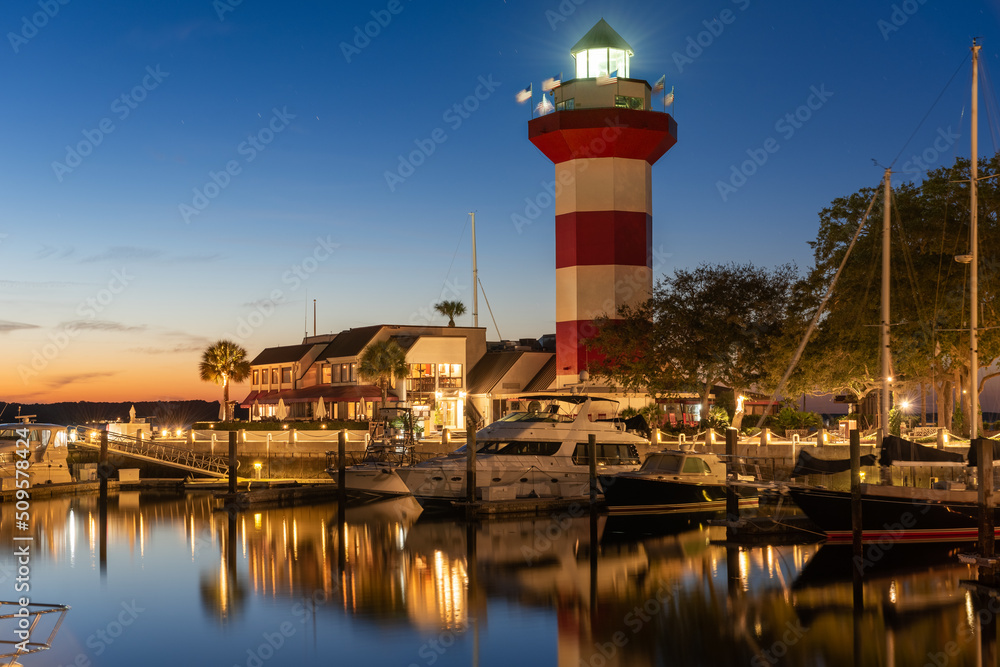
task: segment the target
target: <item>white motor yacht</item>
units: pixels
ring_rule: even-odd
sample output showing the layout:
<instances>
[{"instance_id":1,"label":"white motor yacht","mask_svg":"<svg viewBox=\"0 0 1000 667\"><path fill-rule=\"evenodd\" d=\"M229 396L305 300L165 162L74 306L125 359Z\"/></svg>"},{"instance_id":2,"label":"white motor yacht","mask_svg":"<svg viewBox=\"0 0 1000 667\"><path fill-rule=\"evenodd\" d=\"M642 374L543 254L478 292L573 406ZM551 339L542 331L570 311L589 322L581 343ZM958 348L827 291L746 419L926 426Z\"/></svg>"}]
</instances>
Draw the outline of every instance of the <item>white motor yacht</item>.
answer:
<instances>
[{"instance_id":1,"label":"white motor yacht","mask_svg":"<svg viewBox=\"0 0 1000 667\"><path fill-rule=\"evenodd\" d=\"M527 409L510 413L476 433L476 498L480 500L511 500L525 498L552 498L587 497L590 488L588 446L590 434L596 436L597 466L600 474L610 474L637 469L640 463L639 451L648 448L648 440L626 431L623 421L616 418L618 401L576 394L559 395L548 394L521 397L520 401ZM397 468L396 472L420 503L448 503L466 498L467 452L463 446L451 454L427 460L412 466Z\"/></svg>"}]
</instances>

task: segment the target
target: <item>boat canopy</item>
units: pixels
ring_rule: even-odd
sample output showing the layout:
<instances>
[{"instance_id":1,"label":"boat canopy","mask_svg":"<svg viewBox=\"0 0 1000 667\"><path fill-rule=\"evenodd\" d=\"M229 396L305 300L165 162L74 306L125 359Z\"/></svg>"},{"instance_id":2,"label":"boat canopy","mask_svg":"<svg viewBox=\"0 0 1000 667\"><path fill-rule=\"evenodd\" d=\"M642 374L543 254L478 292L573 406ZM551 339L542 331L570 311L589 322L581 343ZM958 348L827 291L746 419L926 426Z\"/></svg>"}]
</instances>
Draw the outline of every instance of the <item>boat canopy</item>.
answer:
<instances>
[{"instance_id":1,"label":"boat canopy","mask_svg":"<svg viewBox=\"0 0 1000 667\"><path fill-rule=\"evenodd\" d=\"M960 463L965 460L963 456L956 452L948 452L903 439L897 436L890 435L883 439L879 462L883 466L889 466L896 462L943 462Z\"/></svg>"}]
</instances>

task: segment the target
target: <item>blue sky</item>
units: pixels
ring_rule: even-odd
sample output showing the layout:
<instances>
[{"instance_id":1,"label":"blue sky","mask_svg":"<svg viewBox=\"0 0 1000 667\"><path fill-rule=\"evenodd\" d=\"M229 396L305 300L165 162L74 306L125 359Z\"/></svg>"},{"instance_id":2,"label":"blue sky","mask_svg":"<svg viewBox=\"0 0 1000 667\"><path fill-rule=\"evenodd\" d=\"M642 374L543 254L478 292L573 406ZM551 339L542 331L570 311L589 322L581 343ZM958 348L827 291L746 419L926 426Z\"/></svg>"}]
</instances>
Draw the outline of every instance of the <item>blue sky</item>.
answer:
<instances>
[{"instance_id":1,"label":"blue sky","mask_svg":"<svg viewBox=\"0 0 1000 667\"><path fill-rule=\"evenodd\" d=\"M0 296L6 311L0 318L0 398L22 400L216 398L217 388L199 382L194 369L202 347L225 335L235 336L254 355L266 346L297 343L312 326L312 301L316 298L320 333L376 323L445 323L429 311L442 296L471 304L469 211L476 211L479 271L500 335L480 297L480 324L490 327L490 339L534 337L554 331L554 208L544 195L554 167L526 138L530 106L514 102L515 92L532 83L537 104L542 79L574 70L569 48L603 16L634 48L631 76L674 86L678 142L653 168L654 276L706 262L809 265L818 212L834 198L875 184L898 154L896 181L919 175L909 157L926 153L933 168L968 153L969 46L978 35L987 74L1000 69L999 3L894 2L766 3L755 0L673 3L584 1L425 3L409 0L333 3L216 0L147 3L7 2L0 10L0 61L9 93L3 108ZM757 155L746 181L731 180L732 170ZM533 203L543 204L529 226L514 226ZM921 126L921 120L957 69L959 73ZM996 151L984 123L979 150ZM398 167L423 146L411 173Z\"/></svg>"}]
</instances>

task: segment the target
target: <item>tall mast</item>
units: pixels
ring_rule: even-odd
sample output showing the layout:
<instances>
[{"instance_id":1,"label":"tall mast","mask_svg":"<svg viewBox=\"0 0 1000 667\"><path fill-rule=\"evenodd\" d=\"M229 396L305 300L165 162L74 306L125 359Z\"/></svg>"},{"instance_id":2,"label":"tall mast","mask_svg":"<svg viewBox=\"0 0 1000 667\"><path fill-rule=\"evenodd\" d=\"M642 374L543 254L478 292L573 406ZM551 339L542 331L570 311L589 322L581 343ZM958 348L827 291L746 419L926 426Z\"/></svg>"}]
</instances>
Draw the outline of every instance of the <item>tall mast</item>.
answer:
<instances>
[{"instance_id":1,"label":"tall mast","mask_svg":"<svg viewBox=\"0 0 1000 667\"><path fill-rule=\"evenodd\" d=\"M884 210L882 234L882 269L881 292L881 317L880 338L882 387L880 409L880 432L883 439L889 435L888 417L890 408L890 387L891 365L889 333L890 293L890 236L891 214L890 210L891 192L891 170L886 168L884 178Z\"/></svg>"},{"instance_id":2,"label":"tall mast","mask_svg":"<svg viewBox=\"0 0 1000 667\"><path fill-rule=\"evenodd\" d=\"M479 290L477 265L476 242L475 219L475 212L469 212L471 218L472 256L473 299L473 326L478 328L478 288Z\"/></svg>"},{"instance_id":3,"label":"tall mast","mask_svg":"<svg viewBox=\"0 0 1000 667\"><path fill-rule=\"evenodd\" d=\"M975 440L978 430L979 397L978 368L978 231L977 198L978 157L977 153L978 107L977 103L978 93L978 54L980 47L974 40L972 50L972 84L971 129L970 182L970 245L971 249L970 308L970 369L969 376L970 382L971 422L970 437Z\"/></svg>"}]
</instances>

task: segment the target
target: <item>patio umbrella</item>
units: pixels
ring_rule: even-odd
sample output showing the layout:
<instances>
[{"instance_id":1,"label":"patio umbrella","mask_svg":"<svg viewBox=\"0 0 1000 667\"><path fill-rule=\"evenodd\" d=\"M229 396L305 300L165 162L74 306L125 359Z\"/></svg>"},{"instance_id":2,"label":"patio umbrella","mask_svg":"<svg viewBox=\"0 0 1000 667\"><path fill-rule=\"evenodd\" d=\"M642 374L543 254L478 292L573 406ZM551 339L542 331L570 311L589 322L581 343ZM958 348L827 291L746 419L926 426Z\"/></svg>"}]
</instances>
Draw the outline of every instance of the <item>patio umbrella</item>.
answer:
<instances>
[{"instance_id":1,"label":"patio umbrella","mask_svg":"<svg viewBox=\"0 0 1000 667\"><path fill-rule=\"evenodd\" d=\"M315 413L315 418L321 420L326 419L327 415L325 404L323 397L321 396L319 399L317 407Z\"/></svg>"},{"instance_id":2,"label":"patio umbrella","mask_svg":"<svg viewBox=\"0 0 1000 667\"><path fill-rule=\"evenodd\" d=\"M282 398L279 398L276 410L276 415L279 421L284 421L287 416L287 409L284 403Z\"/></svg>"},{"instance_id":3,"label":"patio umbrella","mask_svg":"<svg viewBox=\"0 0 1000 667\"><path fill-rule=\"evenodd\" d=\"M260 418L260 406L258 400L255 398L252 404L251 411L251 421L255 417Z\"/></svg>"},{"instance_id":4,"label":"patio umbrella","mask_svg":"<svg viewBox=\"0 0 1000 667\"><path fill-rule=\"evenodd\" d=\"M219 418L218 416L219 421L225 421L226 417L226 406L224 401L220 401Z\"/></svg>"}]
</instances>

